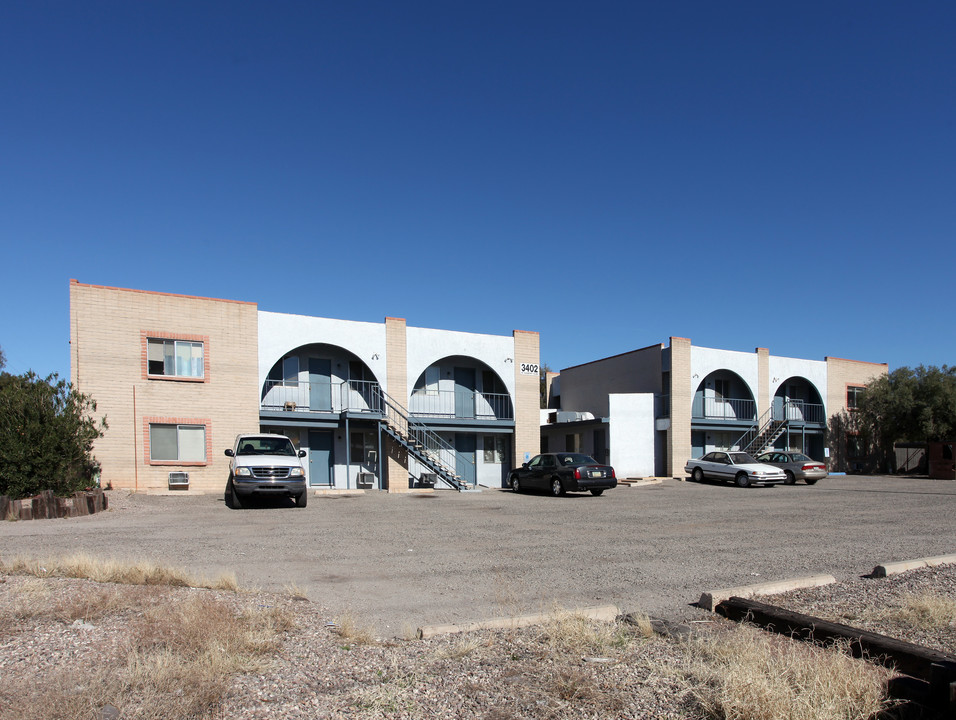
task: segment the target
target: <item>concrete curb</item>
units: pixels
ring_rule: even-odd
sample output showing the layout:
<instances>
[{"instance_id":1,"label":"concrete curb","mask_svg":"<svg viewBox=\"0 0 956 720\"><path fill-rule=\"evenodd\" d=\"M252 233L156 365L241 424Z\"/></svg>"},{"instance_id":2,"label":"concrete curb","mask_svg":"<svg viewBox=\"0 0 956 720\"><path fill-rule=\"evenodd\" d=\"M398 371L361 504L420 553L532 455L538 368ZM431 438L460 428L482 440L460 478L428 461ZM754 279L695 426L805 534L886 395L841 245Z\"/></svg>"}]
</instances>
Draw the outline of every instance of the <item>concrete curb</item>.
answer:
<instances>
[{"instance_id":1,"label":"concrete curb","mask_svg":"<svg viewBox=\"0 0 956 720\"><path fill-rule=\"evenodd\" d=\"M947 564L956 564L956 555L951 554L906 561L884 563L876 566L872 572L870 577L879 578L900 573L910 570Z\"/></svg>"},{"instance_id":2,"label":"concrete curb","mask_svg":"<svg viewBox=\"0 0 956 720\"><path fill-rule=\"evenodd\" d=\"M440 635L451 634L489 629L510 629L519 628L542 624L564 614L572 616L580 616L601 621L610 622L616 619L621 613L616 606L600 606L595 607L511 617L494 618L489 620L469 623L425 626L417 629L417 638L426 639Z\"/></svg>"},{"instance_id":3,"label":"concrete curb","mask_svg":"<svg viewBox=\"0 0 956 720\"><path fill-rule=\"evenodd\" d=\"M709 591L702 594L698 603L699 607L713 612L715 607L721 602L732 597L750 598L756 595L768 595L777 594L803 588L815 587L835 583L835 577L828 574L818 575L756 584Z\"/></svg>"},{"instance_id":4,"label":"concrete curb","mask_svg":"<svg viewBox=\"0 0 956 720\"><path fill-rule=\"evenodd\" d=\"M617 488L623 488L638 487L650 485L662 484L663 480L659 478L637 478L633 479L627 478L629 479L618 480Z\"/></svg>"}]
</instances>

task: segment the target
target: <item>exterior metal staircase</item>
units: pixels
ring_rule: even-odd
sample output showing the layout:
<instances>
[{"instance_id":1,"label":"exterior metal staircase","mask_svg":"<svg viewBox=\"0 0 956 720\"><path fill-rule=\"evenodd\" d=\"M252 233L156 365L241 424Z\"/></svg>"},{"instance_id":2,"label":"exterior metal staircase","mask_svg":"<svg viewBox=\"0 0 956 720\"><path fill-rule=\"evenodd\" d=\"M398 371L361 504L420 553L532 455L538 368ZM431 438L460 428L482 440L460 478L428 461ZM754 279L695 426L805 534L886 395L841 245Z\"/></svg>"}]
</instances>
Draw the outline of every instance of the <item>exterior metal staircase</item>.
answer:
<instances>
[{"instance_id":1,"label":"exterior metal staircase","mask_svg":"<svg viewBox=\"0 0 956 720\"><path fill-rule=\"evenodd\" d=\"M787 429L789 423L786 403L784 407L783 419L775 419L772 406L754 423L754 425L743 433L731 447L738 447L742 451L755 456L761 453L773 444Z\"/></svg>"},{"instance_id":2,"label":"exterior metal staircase","mask_svg":"<svg viewBox=\"0 0 956 720\"><path fill-rule=\"evenodd\" d=\"M470 484L458 474L456 467L457 452L453 446L423 423L411 419L407 410L376 385L374 390L385 421L383 427L386 433L407 450L410 456L433 471L440 480L449 486L461 492L475 490L476 486Z\"/></svg>"}]
</instances>

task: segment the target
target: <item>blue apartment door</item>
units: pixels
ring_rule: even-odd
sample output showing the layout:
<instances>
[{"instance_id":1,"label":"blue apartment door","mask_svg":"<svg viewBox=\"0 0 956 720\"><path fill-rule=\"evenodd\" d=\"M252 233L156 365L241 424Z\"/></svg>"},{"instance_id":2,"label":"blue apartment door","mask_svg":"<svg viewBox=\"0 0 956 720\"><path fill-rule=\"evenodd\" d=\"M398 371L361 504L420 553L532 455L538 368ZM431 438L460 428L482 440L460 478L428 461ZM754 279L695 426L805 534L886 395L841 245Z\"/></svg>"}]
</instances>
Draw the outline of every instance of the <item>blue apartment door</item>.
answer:
<instances>
[{"instance_id":1,"label":"blue apartment door","mask_svg":"<svg viewBox=\"0 0 956 720\"><path fill-rule=\"evenodd\" d=\"M332 431L309 431L309 483L313 486L332 486L333 450Z\"/></svg>"},{"instance_id":2,"label":"blue apartment door","mask_svg":"<svg viewBox=\"0 0 956 720\"><path fill-rule=\"evenodd\" d=\"M455 417L460 418L474 418L475 414L475 397L476 375L474 368L464 368L454 367L455 394Z\"/></svg>"},{"instance_id":3,"label":"blue apartment door","mask_svg":"<svg viewBox=\"0 0 956 720\"><path fill-rule=\"evenodd\" d=\"M332 411L331 387L331 363L330 359L309 358L309 383L310 411Z\"/></svg>"},{"instance_id":4,"label":"blue apartment door","mask_svg":"<svg viewBox=\"0 0 956 720\"><path fill-rule=\"evenodd\" d=\"M456 472L463 481L470 485L474 485L476 480L476 436L473 434L455 434L456 463Z\"/></svg>"}]
</instances>

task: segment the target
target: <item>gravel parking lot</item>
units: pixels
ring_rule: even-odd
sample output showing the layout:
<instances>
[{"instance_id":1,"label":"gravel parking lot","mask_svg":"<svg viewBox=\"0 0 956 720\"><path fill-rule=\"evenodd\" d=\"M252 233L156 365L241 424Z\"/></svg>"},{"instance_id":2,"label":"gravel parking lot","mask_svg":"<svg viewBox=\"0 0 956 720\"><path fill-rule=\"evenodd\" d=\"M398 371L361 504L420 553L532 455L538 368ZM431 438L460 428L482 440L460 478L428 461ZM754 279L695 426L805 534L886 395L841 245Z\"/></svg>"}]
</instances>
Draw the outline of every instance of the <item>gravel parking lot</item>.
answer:
<instances>
[{"instance_id":1,"label":"gravel parking lot","mask_svg":"<svg viewBox=\"0 0 956 720\"><path fill-rule=\"evenodd\" d=\"M304 510L281 501L235 512L225 507L221 496L149 496L110 492L111 510L96 516L71 519L0 523L0 558L61 556L83 552L97 557L160 562L210 576L233 571L243 586L280 591L292 585L333 612L350 612L389 635L427 624L468 621L553 609L609 604L671 619L685 619L701 612L692 606L703 590L823 573L846 581L867 573L880 562L956 553L956 483L923 479L851 476L829 478L812 487L804 485L741 489L732 486L665 480L662 484L612 490L601 497L586 495L558 498L496 490L464 495L451 491L403 495L315 496Z\"/></svg>"}]
</instances>

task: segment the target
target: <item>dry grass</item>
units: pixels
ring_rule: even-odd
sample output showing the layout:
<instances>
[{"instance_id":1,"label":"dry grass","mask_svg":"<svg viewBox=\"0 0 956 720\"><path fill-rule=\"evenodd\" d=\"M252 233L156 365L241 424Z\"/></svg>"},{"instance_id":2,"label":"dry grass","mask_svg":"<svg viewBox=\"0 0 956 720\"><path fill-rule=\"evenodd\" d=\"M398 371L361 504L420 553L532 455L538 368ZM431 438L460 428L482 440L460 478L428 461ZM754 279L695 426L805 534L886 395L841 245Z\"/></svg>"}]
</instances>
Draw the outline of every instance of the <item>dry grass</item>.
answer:
<instances>
[{"instance_id":1,"label":"dry grass","mask_svg":"<svg viewBox=\"0 0 956 720\"><path fill-rule=\"evenodd\" d=\"M622 649L638 638L645 638L653 635L649 619L643 616L643 621L636 625L600 622L570 611L554 610L549 620L540 627L541 638L557 653L569 653L577 655L603 653L613 649Z\"/></svg>"},{"instance_id":2,"label":"dry grass","mask_svg":"<svg viewBox=\"0 0 956 720\"><path fill-rule=\"evenodd\" d=\"M688 687L709 717L722 720L864 720L875 715L884 705L884 690L890 671L852 658L839 650L822 648L767 634L746 625L727 632L697 637L687 642L687 675Z\"/></svg>"},{"instance_id":3,"label":"dry grass","mask_svg":"<svg viewBox=\"0 0 956 720\"><path fill-rule=\"evenodd\" d=\"M16 584L14 601L0 616L0 629L9 633L37 631L57 638L58 628L75 621L123 625L125 638L120 645L103 648L92 665L66 656L49 669L38 668L35 674L6 679L0 686L0 720L36 720L54 718L101 718L104 706L119 708L123 717L151 720L179 717L212 718L233 675L264 670L271 655L278 650L282 634L292 629L293 615L282 608L242 606L234 595L225 597L174 589L183 586L183 575L152 565L123 566L73 558L63 562L37 564L22 562L2 566L3 572L28 576ZM95 581L66 593L55 592L47 577L90 577ZM160 579L172 581L164 587Z\"/></svg>"},{"instance_id":4,"label":"dry grass","mask_svg":"<svg viewBox=\"0 0 956 720\"><path fill-rule=\"evenodd\" d=\"M194 576L182 570L146 561L133 563L114 560L102 560L83 554L77 554L67 558L42 560L22 558L15 558L10 561L0 560L0 571L13 575L29 575L41 578L54 577L83 578L102 583L115 583L129 585L155 585L175 587L192 587L234 591L239 590L234 573L223 573L212 579Z\"/></svg>"},{"instance_id":5,"label":"dry grass","mask_svg":"<svg viewBox=\"0 0 956 720\"><path fill-rule=\"evenodd\" d=\"M348 612L336 618L333 631L343 639L357 645L370 645L379 643L377 635L373 627L359 623L354 614L350 612Z\"/></svg>"},{"instance_id":6,"label":"dry grass","mask_svg":"<svg viewBox=\"0 0 956 720\"><path fill-rule=\"evenodd\" d=\"M903 598L901 605L897 608L887 611L886 615L893 620L923 630L931 630L956 626L956 602L953 598L929 594L922 595L909 595Z\"/></svg>"}]
</instances>

